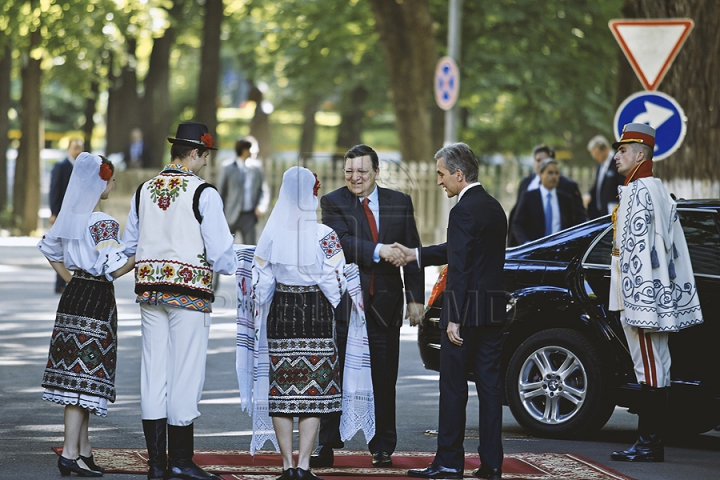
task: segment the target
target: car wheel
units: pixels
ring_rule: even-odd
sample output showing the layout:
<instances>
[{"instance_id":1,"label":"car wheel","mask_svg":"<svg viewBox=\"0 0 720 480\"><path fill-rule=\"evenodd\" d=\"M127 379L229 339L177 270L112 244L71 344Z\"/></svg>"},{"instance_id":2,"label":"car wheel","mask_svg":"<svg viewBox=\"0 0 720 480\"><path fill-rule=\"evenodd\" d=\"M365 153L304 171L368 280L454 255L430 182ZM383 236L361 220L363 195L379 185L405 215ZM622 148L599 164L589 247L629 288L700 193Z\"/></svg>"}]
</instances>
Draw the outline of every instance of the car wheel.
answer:
<instances>
[{"instance_id":1,"label":"car wheel","mask_svg":"<svg viewBox=\"0 0 720 480\"><path fill-rule=\"evenodd\" d=\"M601 359L596 348L581 334L571 329L549 329L533 335L519 346L509 362L506 377L506 393L511 411L517 422L533 435L552 438L570 438L588 434L602 428L611 416L614 406L606 397L605 380Z\"/></svg>"}]
</instances>

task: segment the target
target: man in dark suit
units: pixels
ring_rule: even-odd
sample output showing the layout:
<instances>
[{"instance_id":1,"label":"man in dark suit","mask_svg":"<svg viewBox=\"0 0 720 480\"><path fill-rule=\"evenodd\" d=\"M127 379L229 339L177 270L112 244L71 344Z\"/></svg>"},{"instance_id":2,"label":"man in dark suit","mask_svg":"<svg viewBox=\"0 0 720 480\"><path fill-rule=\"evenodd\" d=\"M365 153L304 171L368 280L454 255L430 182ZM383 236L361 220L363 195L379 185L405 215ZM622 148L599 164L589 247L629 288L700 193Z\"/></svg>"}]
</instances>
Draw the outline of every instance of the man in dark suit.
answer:
<instances>
[{"instance_id":1,"label":"man in dark suit","mask_svg":"<svg viewBox=\"0 0 720 480\"><path fill-rule=\"evenodd\" d=\"M149 144L143 140L142 130L139 128L132 128L130 142L124 151L124 160L128 168L146 168L151 166L151 154L149 148Z\"/></svg>"},{"instance_id":2,"label":"man in dark suit","mask_svg":"<svg viewBox=\"0 0 720 480\"><path fill-rule=\"evenodd\" d=\"M534 168L536 172L523 178L519 184L516 203L510 213L509 219L509 223L512 224L518 205L523 194L527 192L538 188L540 184L539 166L545 158L555 158L555 151L546 145L540 144L533 148ZM570 179L561 175L557 186L558 190L567 193L572 199L572 210L575 224L581 223L587 220L587 213L585 209L580 191L577 183ZM515 246L520 244L511 230L508 239L508 246Z\"/></svg>"},{"instance_id":3,"label":"man in dark suit","mask_svg":"<svg viewBox=\"0 0 720 480\"><path fill-rule=\"evenodd\" d=\"M368 333L375 406L376 433L368 445L374 467L392 466L391 456L397 444L396 417L396 387L399 359L399 341L405 303L411 323L418 323L423 316L424 293L424 272L415 264L404 266L404 285L400 270L393 262L399 263L403 255L399 250L391 247L395 242L414 247L421 246L411 198L406 194L377 186L376 181L379 171L379 160L376 152L368 145L357 145L346 152L344 168L346 186L324 195L321 199L322 222L338 232L347 263L355 263L359 266ZM311 467L331 466L333 462L333 448L343 448L339 433L339 416L321 420L319 446L311 458ZM341 361L344 357L351 301L346 293L339 306L336 317L339 352Z\"/></svg>"},{"instance_id":4,"label":"man in dark suit","mask_svg":"<svg viewBox=\"0 0 720 480\"><path fill-rule=\"evenodd\" d=\"M67 155L65 159L55 164L51 172L49 195L48 200L51 213L49 220L51 225L54 223L60 211L75 160L84 148L84 143L82 139L75 138L70 140L67 151ZM61 293L65 290L66 283L58 273L56 277L55 290L56 293Z\"/></svg>"},{"instance_id":5,"label":"man in dark suit","mask_svg":"<svg viewBox=\"0 0 720 480\"><path fill-rule=\"evenodd\" d=\"M427 468L410 470L407 475L418 478L463 478L465 413L468 397L467 374L470 369L473 373L479 401L479 454L482 465L472 473L475 477L500 480L503 455L501 440L502 418L502 396L500 362L502 342L502 327L506 314L506 300L503 281L507 220L501 205L478 182L478 161L472 150L465 143L454 143L436 152L438 182L450 198L458 196L460 201L450 210L446 243L413 250L402 247L408 261L418 261L421 266L448 264L447 280L441 313L440 388L438 445L434 460Z\"/></svg>"},{"instance_id":6,"label":"man in dark suit","mask_svg":"<svg viewBox=\"0 0 720 480\"><path fill-rule=\"evenodd\" d=\"M232 233L240 232L244 244L253 245L257 243L256 226L259 218L266 213L269 205L270 196L263 172L259 165L251 157L251 152L253 145L250 139L244 138L236 141L236 159L223 165L218 173L216 187L223 201L225 217Z\"/></svg>"},{"instance_id":7,"label":"man in dark suit","mask_svg":"<svg viewBox=\"0 0 720 480\"><path fill-rule=\"evenodd\" d=\"M557 232L570 227L578 223L573 212L573 201L571 196L557 188L560 176L558 162L552 158L545 158L541 164L540 169L541 183L539 188L528 191L521 197L511 224L509 228L519 245Z\"/></svg>"},{"instance_id":8,"label":"man in dark suit","mask_svg":"<svg viewBox=\"0 0 720 480\"><path fill-rule=\"evenodd\" d=\"M597 135L590 140L587 149L598 164L596 173L595 182L589 193L588 212L590 220L609 214L618 202L618 187L623 185L625 177L618 173L616 163L613 158L615 153L610 147L607 139L601 135Z\"/></svg>"}]
</instances>

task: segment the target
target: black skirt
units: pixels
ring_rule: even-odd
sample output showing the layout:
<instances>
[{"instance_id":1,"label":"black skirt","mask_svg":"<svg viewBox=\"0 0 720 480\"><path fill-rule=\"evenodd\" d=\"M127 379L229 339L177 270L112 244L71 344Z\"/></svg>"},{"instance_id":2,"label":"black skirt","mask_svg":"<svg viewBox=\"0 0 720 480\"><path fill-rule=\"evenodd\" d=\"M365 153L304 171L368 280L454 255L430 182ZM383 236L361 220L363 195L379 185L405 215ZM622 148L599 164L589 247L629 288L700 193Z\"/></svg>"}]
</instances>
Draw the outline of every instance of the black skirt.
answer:
<instances>
[{"instance_id":1,"label":"black skirt","mask_svg":"<svg viewBox=\"0 0 720 480\"><path fill-rule=\"evenodd\" d=\"M269 415L274 416L320 416L341 411L341 388L338 355L334 330L334 315L332 306L317 285L300 287L277 284L268 316L267 336L270 362L269 383Z\"/></svg>"},{"instance_id":2,"label":"black skirt","mask_svg":"<svg viewBox=\"0 0 720 480\"><path fill-rule=\"evenodd\" d=\"M117 309L115 300L113 283L102 276L96 277L82 271L77 271L60 299L50 345L49 355L42 382L43 387L51 389L59 389L102 397L112 402L116 399L115 382L117 355Z\"/></svg>"}]
</instances>

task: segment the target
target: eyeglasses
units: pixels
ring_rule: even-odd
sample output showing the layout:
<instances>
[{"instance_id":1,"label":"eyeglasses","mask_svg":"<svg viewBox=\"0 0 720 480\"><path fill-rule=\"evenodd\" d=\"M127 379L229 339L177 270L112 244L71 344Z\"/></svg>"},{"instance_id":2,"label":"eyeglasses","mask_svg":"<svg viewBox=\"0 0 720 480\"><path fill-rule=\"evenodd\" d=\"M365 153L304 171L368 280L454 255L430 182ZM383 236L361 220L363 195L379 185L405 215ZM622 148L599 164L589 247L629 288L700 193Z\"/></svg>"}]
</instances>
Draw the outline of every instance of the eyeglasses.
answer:
<instances>
[{"instance_id":1,"label":"eyeglasses","mask_svg":"<svg viewBox=\"0 0 720 480\"><path fill-rule=\"evenodd\" d=\"M343 171L346 178L351 178L355 175L353 174L357 174L361 177L367 177L370 172L370 171L362 169L356 170L351 170L347 169Z\"/></svg>"}]
</instances>

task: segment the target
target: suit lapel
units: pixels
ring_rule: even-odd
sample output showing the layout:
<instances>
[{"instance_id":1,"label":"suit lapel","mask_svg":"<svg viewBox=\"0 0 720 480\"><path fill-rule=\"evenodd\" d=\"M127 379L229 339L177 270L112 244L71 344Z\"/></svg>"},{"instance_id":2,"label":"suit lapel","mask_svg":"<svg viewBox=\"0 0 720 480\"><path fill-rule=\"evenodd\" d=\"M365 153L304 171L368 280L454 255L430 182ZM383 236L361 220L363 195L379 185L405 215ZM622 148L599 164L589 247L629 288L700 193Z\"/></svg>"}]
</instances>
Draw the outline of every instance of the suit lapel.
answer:
<instances>
[{"instance_id":1,"label":"suit lapel","mask_svg":"<svg viewBox=\"0 0 720 480\"><path fill-rule=\"evenodd\" d=\"M358 236L366 240L372 240L372 235L370 231L367 218L358 198L345 186L343 193L345 204L351 214L356 218L359 229Z\"/></svg>"},{"instance_id":2,"label":"suit lapel","mask_svg":"<svg viewBox=\"0 0 720 480\"><path fill-rule=\"evenodd\" d=\"M379 243L385 243L383 242L387 235L388 231L389 214L391 209L391 202L387 190L378 186L378 192L379 214Z\"/></svg>"}]
</instances>

